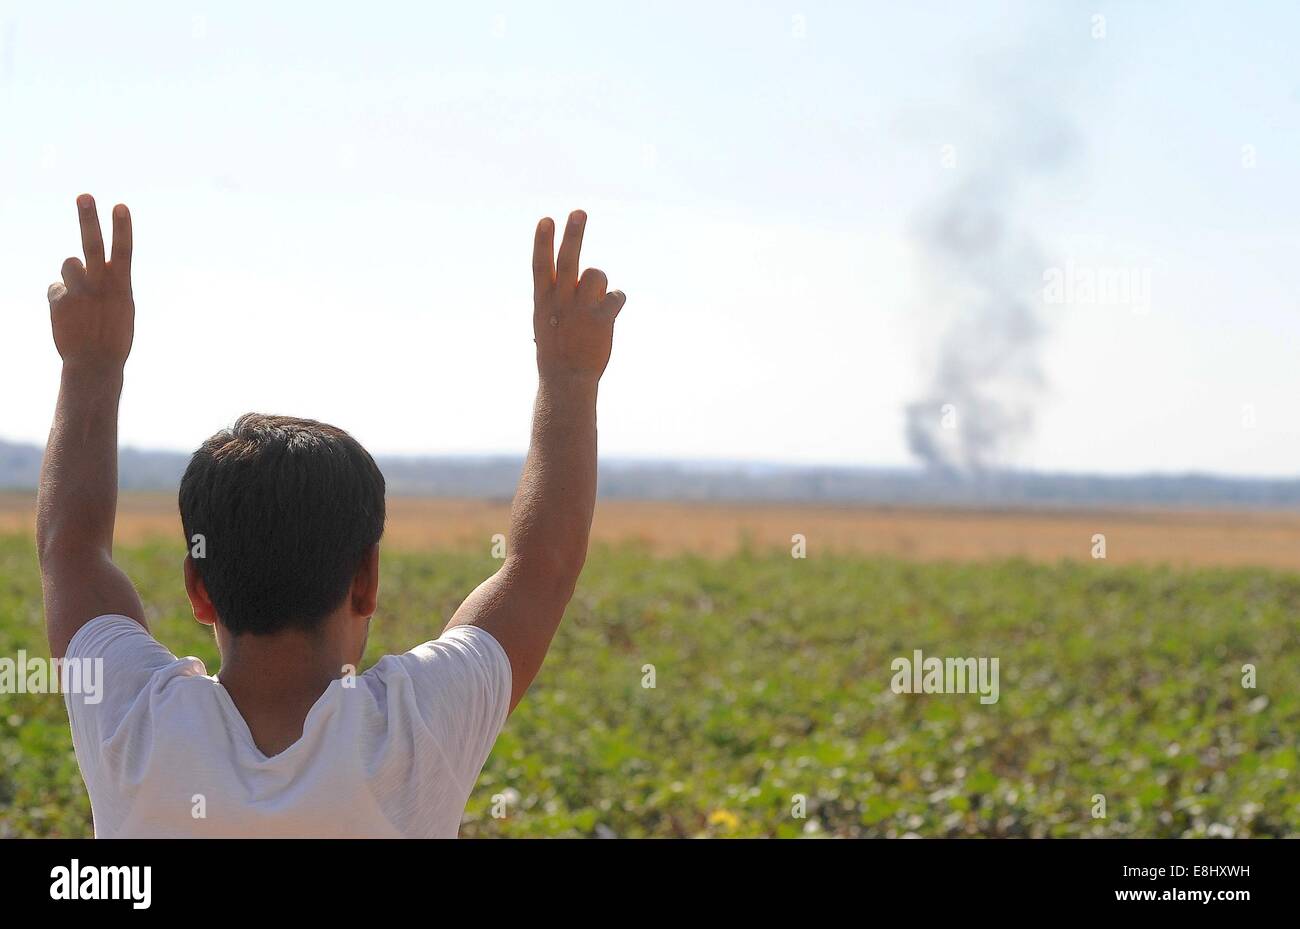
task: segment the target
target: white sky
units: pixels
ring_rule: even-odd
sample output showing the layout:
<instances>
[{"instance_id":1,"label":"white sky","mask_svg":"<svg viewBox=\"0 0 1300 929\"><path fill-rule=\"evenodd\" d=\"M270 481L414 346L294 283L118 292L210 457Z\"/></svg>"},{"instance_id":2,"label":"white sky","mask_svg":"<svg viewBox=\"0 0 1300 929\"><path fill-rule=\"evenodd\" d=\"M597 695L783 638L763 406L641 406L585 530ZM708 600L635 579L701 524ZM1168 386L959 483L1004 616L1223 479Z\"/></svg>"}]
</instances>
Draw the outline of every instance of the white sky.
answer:
<instances>
[{"instance_id":1,"label":"white sky","mask_svg":"<svg viewBox=\"0 0 1300 929\"><path fill-rule=\"evenodd\" d=\"M58 359L49 336L44 292L78 242L73 197L82 190L131 205L135 219L137 330L122 413L123 443L186 450L248 409L312 416L346 427L375 452L498 452L524 449L533 383L529 251L535 218L583 207L591 214L583 263L601 267L629 296L600 400L604 455L905 465L902 407L925 386L924 358L935 337L911 232L917 213L960 174L942 164L943 145L977 161L1007 100L977 77L1002 62L1070 120L1080 144L1074 161L1028 187L1022 213L1052 264L1150 270L1152 306L1045 306L1047 391L1036 431L1007 464L1073 471L1197 470L1276 475L1300 472L1300 362L1299 70L1292 47L1300 17L1292 4L1094 3L758 3L358 5L0 3L0 399L0 438L43 441L57 388ZM1242 428L1243 404L1254 404L1255 427ZM1105 38L1092 38L1095 13L1105 15Z\"/></svg>"}]
</instances>

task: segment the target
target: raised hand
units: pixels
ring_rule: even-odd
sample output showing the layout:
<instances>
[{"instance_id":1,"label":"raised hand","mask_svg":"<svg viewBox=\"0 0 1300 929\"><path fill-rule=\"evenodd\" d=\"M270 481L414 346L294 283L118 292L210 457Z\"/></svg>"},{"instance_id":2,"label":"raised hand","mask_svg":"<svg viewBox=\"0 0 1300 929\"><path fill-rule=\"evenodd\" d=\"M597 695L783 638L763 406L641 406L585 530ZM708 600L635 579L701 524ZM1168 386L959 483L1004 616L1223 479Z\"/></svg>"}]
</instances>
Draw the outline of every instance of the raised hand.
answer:
<instances>
[{"instance_id":1,"label":"raised hand","mask_svg":"<svg viewBox=\"0 0 1300 929\"><path fill-rule=\"evenodd\" d=\"M42 467L37 504L36 536L42 575L47 630L52 656L61 659L76 631L97 615L113 614L131 617L147 627L143 605L129 579L111 560L117 493L117 444L118 408L124 377L124 365L132 346L134 313L130 273L132 242L129 211L121 204L114 209L112 255L108 262L93 198L83 193L77 201L85 263L72 257L63 263L62 281L48 287L54 341L63 361L58 401Z\"/></svg>"},{"instance_id":2,"label":"raised hand","mask_svg":"<svg viewBox=\"0 0 1300 929\"><path fill-rule=\"evenodd\" d=\"M62 267L62 283L53 283L47 291L55 344L66 365L106 369L121 368L129 355L133 340L134 310L130 272L132 248L131 216L125 205L117 204L112 213L113 234L111 258L106 261L104 244L94 199L87 193L77 198L77 204L85 263L74 257L67 258Z\"/></svg>"},{"instance_id":3,"label":"raised hand","mask_svg":"<svg viewBox=\"0 0 1300 929\"><path fill-rule=\"evenodd\" d=\"M599 270L590 267L579 276L580 251L587 217L582 210L570 213L557 258L554 253L555 223L548 217L539 222L535 236L533 263L534 289L534 327L538 367L540 376L578 376L599 379L610 358L614 321L627 299L620 290L607 292L607 277Z\"/></svg>"},{"instance_id":4,"label":"raised hand","mask_svg":"<svg viewBox=\"0 0 1300 929\"><path fill-rule=\"evenodd\" d=\"M537 225L533 261L535 291L534 326L539 379L529 450L511 510L509 552L500 570L476 589L459 607L449 625L473 624L487 630L504 649L512 669L511 709L520 701L538 671L571 598L586 558L596 496L597 474L597 398L600 378L610 358L614 321L626 301L622 291L606 292L607 276L592 268L579 275L579 261L586 216L581 210L571 213L557 257L554 253L555 223L546 217Z\"/></svg>"}]
</instances>

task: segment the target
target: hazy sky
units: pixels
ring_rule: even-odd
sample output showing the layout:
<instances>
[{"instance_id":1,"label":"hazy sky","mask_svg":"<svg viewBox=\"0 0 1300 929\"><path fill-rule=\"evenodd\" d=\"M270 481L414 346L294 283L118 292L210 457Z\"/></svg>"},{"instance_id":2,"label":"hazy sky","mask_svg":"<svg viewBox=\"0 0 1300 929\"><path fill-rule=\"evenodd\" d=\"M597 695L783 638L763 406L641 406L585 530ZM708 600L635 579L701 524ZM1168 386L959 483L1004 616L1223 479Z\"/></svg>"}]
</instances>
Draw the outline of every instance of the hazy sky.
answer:
<instances>
[{"instance_id":1,"label":"hazy sky","mask_svg":"<svg viewBox=\"0 0 1300 929\"><path fill-rule=\"evenodd\" d=\"M1042 322L1043 394L1033 432L1004 459L1009 465L1077 471L1196 470L1275 475L1300 473L1300 70L1293 47L1300 21L1297 4L1092 3L667 3L252 4L248 3L0 3L0 438L44 440L59 374L43 294L78 241L73 198L82 191L133 207L138 328L123 401L122 442L186 450L248 409L312 416L346 427L376 452L517 452L525 446L533 385L529 252L535 219L582 206L590 215L584 258L629 295L601 396L601 447L607 455L899 465L908 463L903 407L925 391L946 316L935 303L917 220L959 184L995 176L1008 224L1037 245L1042 270L1081 271L1062 300L1043 300L1043 280L1026 279ZM1040 122L1064 127L1060 162L1023 172L1020 154ZM1088 298L1088 272L1149 286L1149 300Z\"/></svg>"}]
</instances>

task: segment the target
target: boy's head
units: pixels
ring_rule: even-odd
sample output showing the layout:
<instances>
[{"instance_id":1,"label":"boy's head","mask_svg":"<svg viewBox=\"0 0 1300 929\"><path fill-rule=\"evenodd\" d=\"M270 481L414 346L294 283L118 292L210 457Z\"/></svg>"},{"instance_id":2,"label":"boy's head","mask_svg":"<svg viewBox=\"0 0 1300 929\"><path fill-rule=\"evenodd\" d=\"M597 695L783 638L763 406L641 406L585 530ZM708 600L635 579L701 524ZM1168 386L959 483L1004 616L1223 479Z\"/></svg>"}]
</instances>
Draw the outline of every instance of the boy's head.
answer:
<instances>
[{"instance_id":1,"label":"boy's head","mask_svg":"<svg viewBox=\"0 0 1300 929\"><path fill-rule=\"evenodd\" d=\"M345 431L316 421L250 413L206 441L194 454L180 483L179 510L190 553L186 579L199 616L194 580L201 582L200 596L229 633L262 635L288 630L313 631L352 594L361 569L375 570L374 550L383 532L385 517L385 480L369 453ZM369 607L373 611L373 578Z\"/></svg>"}]
</instances>

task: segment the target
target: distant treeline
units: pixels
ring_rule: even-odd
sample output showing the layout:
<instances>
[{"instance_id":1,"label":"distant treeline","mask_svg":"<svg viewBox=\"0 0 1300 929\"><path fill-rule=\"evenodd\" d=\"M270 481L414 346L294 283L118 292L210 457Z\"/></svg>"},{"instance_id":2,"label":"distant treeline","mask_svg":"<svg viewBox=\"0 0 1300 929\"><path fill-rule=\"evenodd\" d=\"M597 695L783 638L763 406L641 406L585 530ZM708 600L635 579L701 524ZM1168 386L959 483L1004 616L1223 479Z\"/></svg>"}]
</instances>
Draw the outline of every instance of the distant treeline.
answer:
<instances>
[{"instance_id":1,"label":"distant treeline","mask_svg":"<svg viewBox=\"0 0 1300 929\"><path fill-rule=\"evenodd\" d=\"M607 498L698 501L743 501L975 507L982 506L1136 506L1300 508L1300 479L1245 479L1196 474L1172 475L1102 476L1005 471L968 475L905 469L619 461L602 462L599 493ZM392 494L474 498L510 498L520 475L521 457L389 457L378 458ZM189 457L181 453L124 449L119 456L119 480L124 490L175 490ZM0 442L0 489L28 489L36 487L42 451L37 445Z\"/></svg>"}]
</instances>

